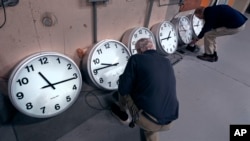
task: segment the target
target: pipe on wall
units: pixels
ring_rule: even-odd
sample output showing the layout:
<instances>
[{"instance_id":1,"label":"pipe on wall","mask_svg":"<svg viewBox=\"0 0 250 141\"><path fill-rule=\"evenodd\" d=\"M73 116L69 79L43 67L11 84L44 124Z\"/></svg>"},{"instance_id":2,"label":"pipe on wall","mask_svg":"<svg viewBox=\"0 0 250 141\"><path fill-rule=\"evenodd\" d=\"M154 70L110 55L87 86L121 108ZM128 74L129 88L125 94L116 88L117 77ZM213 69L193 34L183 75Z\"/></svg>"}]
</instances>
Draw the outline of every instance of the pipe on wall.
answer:
<instances>
[{"instance_id":1,"label":"pipe on wall","mask_svg":"<svg viewBox=\"0 0 250 141\"><path fill-rule=\"evenodd\" d=\"M94 44L97 43L97 11L96 2L92 2L93 12L93 42Z\"/></svg>"},{"instance_id":2,"label":"pipe on wall","mask_svg":"<svg viewBox=\"0 0 250 141\"><path fill-rule=\"evenodd\" d=\"M144 27L148 28L151 15L154 2L154 0L148 0L150 1L149 5L149 9L147 10L146 19L145 17Z\"/></svg>"}]
</instances>

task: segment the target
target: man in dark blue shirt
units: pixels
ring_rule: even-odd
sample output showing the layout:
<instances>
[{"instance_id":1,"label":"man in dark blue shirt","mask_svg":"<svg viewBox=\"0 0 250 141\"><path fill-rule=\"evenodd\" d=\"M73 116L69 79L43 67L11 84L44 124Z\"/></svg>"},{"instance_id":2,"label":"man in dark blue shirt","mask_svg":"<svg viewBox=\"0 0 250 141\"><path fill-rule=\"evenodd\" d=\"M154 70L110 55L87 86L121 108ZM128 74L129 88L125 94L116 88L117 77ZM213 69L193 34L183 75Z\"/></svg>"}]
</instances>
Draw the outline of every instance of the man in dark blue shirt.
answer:
<instances>
[{"instance_id":1,"label":"man in dark blue shirt","mask_svg":"<svg viewBox=\"0 0 250 141\"><path fill-rule=\"evenodd\" d=\"M128 108L133 120L144 132L147 141L158 141L158 131L168 130L170 126L170 123L178 118L178 113L179 107L177 98L176 93L176 81L174 71L170 61L166 58L160 55L156 52L156 48L151 39L144 38L139 40L136 44L136 49L138 53L130 57L127 64L123 74L120 76L119 81L118 91L120 95L120 104L122 109ZM127 120L124 117L123 121ZM115 112L113 108L113 114Z\"/></svg>"},{"instance_id":2,"label":"man in dark blue shirt","mask_svg":"<svg viewBox=\"0 0 250 141\"><path fill-rule=\"evenodd\" d=\"M198 18L203 19L204 19L205 23L204 26L199 34L197 38L192 41L191 44L195 44L198 40L204 37L204 49L205 53L196 57L202 60L212 62L216 62L218 59L216 48L217 48L215 39L220 36L231 35L237 33L241 31L245 28L245 23L247 19L244 15L235 9L227 5L215 5L217 6L205 7L207 8L201 7L197 8L194 13Z\"/></svg>"}]
</instances>

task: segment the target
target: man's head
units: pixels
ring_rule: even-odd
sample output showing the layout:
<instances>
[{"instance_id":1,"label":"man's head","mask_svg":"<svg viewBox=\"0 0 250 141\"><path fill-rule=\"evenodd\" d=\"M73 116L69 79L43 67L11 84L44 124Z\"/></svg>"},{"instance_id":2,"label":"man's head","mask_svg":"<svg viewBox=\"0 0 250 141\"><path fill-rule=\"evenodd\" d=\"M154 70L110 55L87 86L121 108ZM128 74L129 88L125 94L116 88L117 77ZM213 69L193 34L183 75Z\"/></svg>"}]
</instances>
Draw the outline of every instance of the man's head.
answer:
<instances>
[{"instance_id":1,"label":"man's head","mask_svg":"<svg viewBox=\"0 0 250 141\"><path fill-rule=\"evenodd\" d=\"M156 48L153 42L150 38L143 38L139 39L136 43L135 48L139 54L140 54L146 51L147 50L156 50Z\"/></svg>"},{"instance_id":2,"label":"man's head","mask_svg":"<svg viewBox=\"0 0 250 141\"><path fill-rule=\"evenodd\" d=\"M204 19L204 13L205 7L198 7L200 8L196 8L194 12L195 16L201 19Z\"/></svg>"}]
</instances>

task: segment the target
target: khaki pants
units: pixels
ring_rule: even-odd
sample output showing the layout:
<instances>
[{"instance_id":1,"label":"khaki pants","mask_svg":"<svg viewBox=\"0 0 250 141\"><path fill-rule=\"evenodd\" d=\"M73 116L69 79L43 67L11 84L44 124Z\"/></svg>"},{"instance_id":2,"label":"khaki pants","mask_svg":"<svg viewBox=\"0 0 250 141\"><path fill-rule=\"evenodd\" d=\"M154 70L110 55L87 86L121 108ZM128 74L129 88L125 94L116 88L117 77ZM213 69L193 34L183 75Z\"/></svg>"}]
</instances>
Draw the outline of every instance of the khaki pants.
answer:
<instances>
[{"instance_id":1,"label":"khaki pants","mask_svg":"<svg viewBox=\"0 0 250 141\"><path fill-rule=\"evenodd\" d=\"M214 54L214 52L215 52L217 48L216 41L215 42L216 37L222 36L235 34L243 30L244 30L245 26L245 25L244 23L241 27L237 28L230 29L230 28L223 27L215 29L212 29L212 30L205 33L204 38L204 50L206 54Z\"/></svg>"},{"instance_id":2,"label":"khaki pants","mask_svg":"<svg viewBox=\"0 0 250 141\"><path fill-rule=\"evenodd\" d=\"M145 137L144 140L149 141L159 141L159 131L165 131L170 129L171 123L164 125L159 125L146 118L142 113L142 110L139 110L134 103L131 97L129 96L123 96L125 97L119 96L119 98L120 108L124 110L124 112L126 108L130 110L129 111L132 117L136 117L135 123L142 129Z\"/></svg>"}]
</instances>

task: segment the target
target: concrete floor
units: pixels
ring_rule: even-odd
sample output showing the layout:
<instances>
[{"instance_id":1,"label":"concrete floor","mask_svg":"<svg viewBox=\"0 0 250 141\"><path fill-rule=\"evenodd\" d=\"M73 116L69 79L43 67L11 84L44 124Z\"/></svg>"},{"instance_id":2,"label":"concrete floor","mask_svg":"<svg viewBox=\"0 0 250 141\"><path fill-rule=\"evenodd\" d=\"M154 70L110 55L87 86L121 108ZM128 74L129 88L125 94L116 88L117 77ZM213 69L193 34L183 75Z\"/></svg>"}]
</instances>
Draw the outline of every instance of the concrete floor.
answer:
<instances>
[{"instance_id":1,"label":"concrete floor","mask_svg":"<svg viewBox=\"0 0 250 141\"><path fill-rule=\"evenodd\" d=\"M250 124L250 67L249 63L250 59L250 47L249 43L250 23L249 19L245 30L235 35L217 38L219 61L214 63L206 62L197 59L195 54L188 52L182 55L183 59L178 63L174 65L175 72L177 80L177 89L180 106L179 119L175 121L171 130L164 132L160 132L160 141L229 141L229 126L232 124ZM85 103L85 109L74 107L61 116L45 121L34 121L30 122L31 119L26 118L30 123L22 122L22 124L16 124L13 131L9 124L4 127L0 127L0 141L27 141L31 140L56 141L139 141L139 127L130 128L121 124L111 115L110 111L105 109L101 110L93 109L93 107L101 107L97 101L96 97L92 95L92 102L90 101L95 106L91 106ZM43 123L57 129L53 132L50 132L51 127L47 126L40 127ZM102 98L102 95L98 95L102 101L105 107L105 99ZM76 113L76 119L73 113L71 116L65 114L68 112ZM42 133L41 136L33 134L34 130L37 130L37 134ZM83 96L78 99L84 103ZM33 131L26 131L32 126ZM15 122L21 121L14 118ZM22 134L20 132L26 132L26 135ZM39 123L40 126L33 127ZM68 126L70 123L75 125ZM247 15L250 20L250 15L247 14ZM108 92L106 96L111 95ZM26 130L23 126L27 126Z\"/></svg>"}]
</instances>

